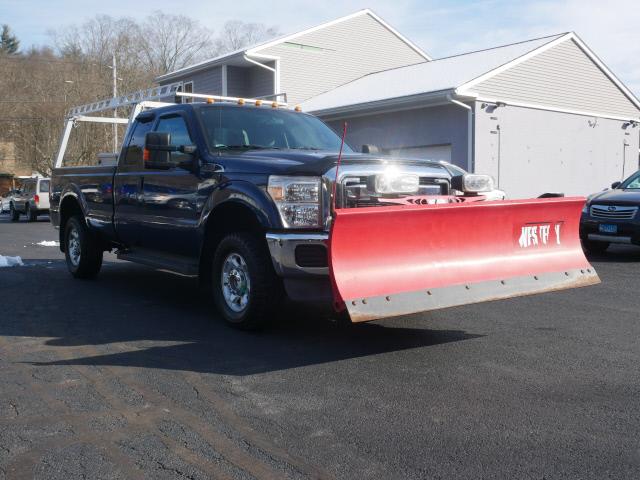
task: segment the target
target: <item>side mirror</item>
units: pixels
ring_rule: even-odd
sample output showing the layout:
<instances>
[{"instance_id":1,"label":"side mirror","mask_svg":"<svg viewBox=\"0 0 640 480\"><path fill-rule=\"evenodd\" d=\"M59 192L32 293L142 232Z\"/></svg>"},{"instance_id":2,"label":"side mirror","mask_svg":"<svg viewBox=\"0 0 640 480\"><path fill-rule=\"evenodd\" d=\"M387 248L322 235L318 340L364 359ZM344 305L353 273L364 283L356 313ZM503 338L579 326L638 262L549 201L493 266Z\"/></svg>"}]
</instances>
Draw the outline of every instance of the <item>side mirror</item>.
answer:
<instances>
[{"instance_id":1,"label":"side mirror","mask_svg":"<svg viewBox=\"0 0 640 480\"><path fill-rule=\"evenodd\" d=\"M145 136L145 140L143 158L144 158L145 168L170 168L178 166L187 169L193 169L193 158L182 162L173 162L171 156L171 152L179 152L191 155L196 154L196 147L192 145L183 145L179 146L170 144L170 133L166 132L148 132Z\"/></svg>"},{"instance_id":2,"label":"side mirror","mask_svg":"<svg viewBox=\"0 0 640 480\"><path fill-rule=\"evenodd\" d=\"M362 153L369 154L376 154L374 155L380 154L380 150L378 146L371 144L364 144L361 149Z\"/></svg>"},{"instance_id":3,"label":"side mirror","mask_svg":"<svg viewBox=\"0 0 640 480\"><path fill-rule=\"evenodd\" d=\"M614 189L618 188L621 184L623 182L618 181L611 183L611 188Z\"/></svg>"},{"instance_id":4,"label":"side mirror","mask_svg":"<svg viewBox=\"0 0 640 480\"><path fill-rule=\"evenodd\" d=\"M171 162L171 158L170 154L171 150L170 139L170 133L166 132L148 132L145 136L144 151L143 155L145 163L145 167L150 168L160 168L163 166L169 167Z\"/></svg>"}]
</instances>

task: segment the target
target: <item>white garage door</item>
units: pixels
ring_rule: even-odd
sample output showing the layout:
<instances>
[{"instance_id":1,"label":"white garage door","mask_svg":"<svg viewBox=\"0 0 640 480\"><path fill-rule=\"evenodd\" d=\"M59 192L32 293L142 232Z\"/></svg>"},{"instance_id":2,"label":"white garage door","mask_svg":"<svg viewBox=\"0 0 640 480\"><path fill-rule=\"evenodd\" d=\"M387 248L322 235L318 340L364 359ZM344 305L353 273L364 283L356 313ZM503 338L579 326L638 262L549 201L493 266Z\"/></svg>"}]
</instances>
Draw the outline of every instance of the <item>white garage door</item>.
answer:
<instances>
[{"instance_id":1,"label":"white garage door","mask_svg":"<svg viewBox=\"0 0 640 480\"><path fill-rule=\"evenodd\" d=\"M419 146L411 147L407 147L396 149L389 149L389 153L393 156L398 156L414 158L426 159L430 160L451 162L451 147L450 143L445 145Z\"/></svg>"}]
</instances>

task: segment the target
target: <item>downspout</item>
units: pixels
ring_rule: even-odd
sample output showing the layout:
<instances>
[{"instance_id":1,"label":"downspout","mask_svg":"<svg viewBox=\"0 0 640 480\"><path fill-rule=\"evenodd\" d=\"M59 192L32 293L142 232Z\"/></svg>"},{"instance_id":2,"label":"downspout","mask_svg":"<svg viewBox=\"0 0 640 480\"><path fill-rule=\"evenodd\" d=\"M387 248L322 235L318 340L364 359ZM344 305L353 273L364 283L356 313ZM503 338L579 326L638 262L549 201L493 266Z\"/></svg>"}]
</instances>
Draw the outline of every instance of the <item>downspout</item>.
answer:
<instances>
[{"instance_id":1,"label":"downspout","mask_svg":"<svg viewBox=\"0 0 640 480\"><path fill-rule=\"evenodd\" d=\"M451 94L447 94L446 98L450 102L467 110L467 154L467 166L466 170L470 173L473 173L473 162L472 158L473 150L473 108L466 104L454 99Z\"/></svg>"},{"instance_id":2,"label":"downspout","mask_svg":"<svg viewBox=\"0 0 640 480\"><path fill-rule=\"evenodd\" d=\"M274 74L274 80L273 84L274 88L274 95L279 94L280 84L280 57L257 54L252 52L247 51L243 58L247 61L270 71ZM249 56L253 56L265 59L265 60L274 61L275 65L275 68L270 67L249 57Z\"/></svg>"}]
</instances>

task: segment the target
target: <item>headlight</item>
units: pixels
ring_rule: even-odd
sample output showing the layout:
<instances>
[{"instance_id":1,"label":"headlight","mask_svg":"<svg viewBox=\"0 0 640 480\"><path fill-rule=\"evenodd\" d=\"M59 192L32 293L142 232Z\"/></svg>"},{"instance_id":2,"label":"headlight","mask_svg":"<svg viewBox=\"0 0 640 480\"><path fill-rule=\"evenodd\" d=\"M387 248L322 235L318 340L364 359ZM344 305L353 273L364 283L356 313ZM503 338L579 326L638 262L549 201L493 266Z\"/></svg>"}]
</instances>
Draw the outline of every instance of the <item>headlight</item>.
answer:
<instances>
[{"instance_id":1,"label":"headlight","mask_svg":"<svg viewBox=\"0 0 640 480\"><path fill-rule=\"evenodd\" d=\"M582 212L583 214L587 214L589 209L588 210L588 206L586 202L585 201L584 207L583 205Z\"/></svg>"},{"instance_id":2,"label":"headlight","mask_svg":"<svg viewBox=\"0 0 640 480\"><path fill-rule=\"evenodd\" d=\"M464 192L471 193L477 193L486 192L490 191L494 189L494 185L492 177L488 175L470 174L463 175L462 188Z\"/></svg>"},{"instance_id":3,"label":"headlight","mask_svg":"<svg viewBox=\"0 0 640 480\"><path fill-rule=\"evenodd\" d=\"M298 177L270 176L268 183L268 193L276 204L282 221L285 228L317 228L321 226L320 185L320 177Z\"/></svg>"},{"instance_id":4,"label":"headlight","mask_svg":"<svg viewBox=\"0 0 640 480\"><path fill-rule=\"evenodd\" d=\"M419 186L419 177L416 175L411 175L395 173L385 173L375 176L375 189L376 193L385 194L398 194L405 193L405 194L418 192Z\"/></svg>"}]
</instances>

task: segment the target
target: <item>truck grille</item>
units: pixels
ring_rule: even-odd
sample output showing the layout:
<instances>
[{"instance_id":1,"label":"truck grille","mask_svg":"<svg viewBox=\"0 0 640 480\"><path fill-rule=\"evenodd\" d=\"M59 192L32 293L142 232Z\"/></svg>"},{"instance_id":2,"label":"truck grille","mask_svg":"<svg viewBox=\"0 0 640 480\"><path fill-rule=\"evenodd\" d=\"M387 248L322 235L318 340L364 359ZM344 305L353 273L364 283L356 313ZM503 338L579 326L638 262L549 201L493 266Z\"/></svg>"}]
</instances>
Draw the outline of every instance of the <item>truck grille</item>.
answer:
<instances>
[{"instance_id":1,"label":"truck grille","mask_svg":"<svg viewBox=\"0 0 640 480\"><path fill-rule=\"evenodd\" d=\"M616 220L622 220L633 219L637 213L638 207L632 206L597 205L591 205L591 217L598 218Z\"/></svg>"}]
</instances>

